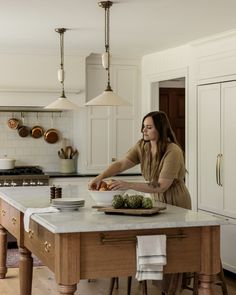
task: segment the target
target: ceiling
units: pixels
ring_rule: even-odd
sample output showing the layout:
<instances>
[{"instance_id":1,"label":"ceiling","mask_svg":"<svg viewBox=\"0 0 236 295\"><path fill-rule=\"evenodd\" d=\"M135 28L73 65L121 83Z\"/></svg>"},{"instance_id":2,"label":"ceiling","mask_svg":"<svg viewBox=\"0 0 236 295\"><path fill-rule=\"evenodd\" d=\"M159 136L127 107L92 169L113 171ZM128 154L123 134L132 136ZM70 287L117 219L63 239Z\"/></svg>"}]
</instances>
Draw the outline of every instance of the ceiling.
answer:
<instances>
[{"instance_id":1,"label":"ceiling","mask_svg":"<svg viewBox=\"0 0 236 295\"><path fill-rule=\"evenodd\" d=\"M236 29L236 0L115 0L110 13L110 48L113 55L140 57L147 54L188 43L194 40L203 38L226 31ZM61 26L69 29L65 35L65 52L86 54L91 53L100 53L104 51L104 10L97 5L98 1L93 0L0 0L0 51L15 52L59 52L59 35L53 30Z\"/></svg>"}]
</instances>

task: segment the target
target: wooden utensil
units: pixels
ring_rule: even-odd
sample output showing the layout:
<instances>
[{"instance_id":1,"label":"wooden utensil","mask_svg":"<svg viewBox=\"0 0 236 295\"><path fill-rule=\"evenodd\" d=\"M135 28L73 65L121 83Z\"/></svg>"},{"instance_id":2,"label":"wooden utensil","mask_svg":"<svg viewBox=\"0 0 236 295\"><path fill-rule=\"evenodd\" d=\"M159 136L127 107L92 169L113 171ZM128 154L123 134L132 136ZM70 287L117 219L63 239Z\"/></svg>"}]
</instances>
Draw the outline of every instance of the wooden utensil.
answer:
<instances>
[{"instance_id":1,"label":"wooden utensil","mask_svg":"<svg viewBox=\"0 0 236 295\"><path fill-rule=\"evenodd\" d=\"M72 158L74 158L77 154L78 156L78 150L76 149L74 150L73 151L71 157Z\"/></svg>"},{"instance_id":2,"label":"wooden utensil","mask_svg":"<svg viewBox=\"0 0 236 295\"><path fill-rule=\"evenodd\" d=\"M65 151L66 157L67 159L71 159L72 154L73 150L74 149L70 146L67 146Z\"/></svg>"}]
</instances>

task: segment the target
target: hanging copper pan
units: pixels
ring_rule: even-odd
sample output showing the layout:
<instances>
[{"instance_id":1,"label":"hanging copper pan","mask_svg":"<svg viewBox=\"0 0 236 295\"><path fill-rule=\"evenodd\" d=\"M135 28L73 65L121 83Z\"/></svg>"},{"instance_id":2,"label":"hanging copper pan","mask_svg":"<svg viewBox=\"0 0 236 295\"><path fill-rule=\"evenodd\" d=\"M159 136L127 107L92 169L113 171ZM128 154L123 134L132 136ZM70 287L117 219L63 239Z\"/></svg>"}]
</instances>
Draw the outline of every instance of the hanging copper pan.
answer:
<instances>
[{"instance_id":1,"label":"hanging copper pan","mask_svg":"<svg viewBox=\"0 0 236 295\"><path fill-rule=\"evenodd\" d=\"M27 126L23 125L19 127L18 128L18 133L20 137L27 137L30 133L30 128Z\"/></svg>"},{"instance_id":2,"label":"hanging copper pan","mask_svg":"<svg viewBox=\"0 0 236 295\"><path fill-rule=\"evenodd\" d=\"M12 129L16 130L19 126L20 124L20 120L19 120L15 118L10 118L7 123L9 128Z\"/></svg>"},{"instance_id":3,"label":"hanging copper pan","mask_svg":"<svg viewBox=\"0 0 236 295\"><path fill-rule=\"evenodd\" d=\"M44 130L41 126L37 125L33 127L32 126L31 132L31 136L34 138L39 138L43 136L44 132Z\"/></svg>"},{"instance_id":4,"label":"hanging copper pan","mask_svg":"<svg viewBox=\"0 0 236 295\"><path fill-rule=\"evenodd\" d=\"M44 133L44 137L45 141L51 144L55 143L59 140L60 136L60 132L57 130L53 128L50 129L49 129Z\"/></svg>"}]
</instances>

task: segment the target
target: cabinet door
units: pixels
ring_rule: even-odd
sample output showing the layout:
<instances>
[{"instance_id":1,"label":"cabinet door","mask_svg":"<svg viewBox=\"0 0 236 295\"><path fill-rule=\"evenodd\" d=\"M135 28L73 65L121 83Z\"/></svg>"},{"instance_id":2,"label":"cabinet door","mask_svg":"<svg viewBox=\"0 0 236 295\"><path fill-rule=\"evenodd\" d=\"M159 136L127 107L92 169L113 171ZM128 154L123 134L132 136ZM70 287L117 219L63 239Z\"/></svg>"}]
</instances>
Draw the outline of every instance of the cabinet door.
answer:
<instances>
[{"instance_id":1,"label":"cabinet door","mask_svg":"<svg viewBox=\"0 0 236 295\"><path fill-rule=\"evenodd\" d=\"M97 173L103 170L114 161L121 158L136 141L137 141L140 127L139 109L138 72L138 66L118 65L114 65L111 70L112 83L112 87L115 93L116 93L130 102L130 106L120 107L88 107L88 120L87 161L86 166L88 172L95 172ZM87 85L88 89L87 94L87 99L89 100L98 95L104 90L106 82L106 74L103 68L98 65L87 65ZM139 172L139 166L131 170L134 172Z\"/></svg>"},{"instance_id":2,"label":"cabinet door","mask_svg":"<svg viewBox=\"0 0 236 295\"><path fill-rule=\"evenodd\" d=\"M222 152L223 156L222 167L222 173L223 192L224 198L223 211L224 215L236 218L236 199L235 195L236 173L236 118L235 114L236 106L236 82L225 82L227 83L222 83L221 90L222 103L221 107L222 121Z\"/></svg>"},{"instance_id":3,"label":"cabinet door","mask_svg":"<svg viewBox=\"0 0 236 295\"><path fill-rule=\"evenodd\" d=\"M217 165L217 159L221 153L220 137L221 129L221 120L220 109L221 105L220 92L220 84L214 84L210 85L198 86L198 208L217 213L222 213L223 203L223 196L222 187L217 184L219 173Z\"/></svg>"}]
</instances>

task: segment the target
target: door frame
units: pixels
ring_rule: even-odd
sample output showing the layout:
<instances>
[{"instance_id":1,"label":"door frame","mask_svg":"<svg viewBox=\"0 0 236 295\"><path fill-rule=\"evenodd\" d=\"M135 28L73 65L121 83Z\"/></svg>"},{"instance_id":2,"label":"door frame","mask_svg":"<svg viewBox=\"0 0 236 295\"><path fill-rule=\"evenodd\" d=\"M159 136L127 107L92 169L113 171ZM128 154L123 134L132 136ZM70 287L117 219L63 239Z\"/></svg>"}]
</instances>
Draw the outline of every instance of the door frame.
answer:
<instances>
[{"instance_id":1,"label":"door frame","mask_svg":"<svg viewBox=\"0 0 236 295\"><path fill-rule=\"evenodd\" d=\"M181 68L173 70L147 76L145 81L148 91L147 95L148 99L146 101L144 106L144 100L142 100L142 107L143 115L151 111L159 109L159 83L162 81L180 78L185 78L185 163L187 171L191 171L189 160L189 153L190 155L189 148L189 89L188 85L189 75L189 71L188 67L183 67L185 68ZM189 175L187 172L186 177L186 183L189 188L189 184L190 186L189 179ZM147 94L143 93L143 97ZM193 203L193 208L195 207Z\"/></svg>"}]
</instances>

